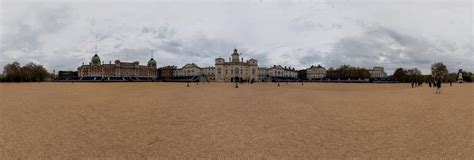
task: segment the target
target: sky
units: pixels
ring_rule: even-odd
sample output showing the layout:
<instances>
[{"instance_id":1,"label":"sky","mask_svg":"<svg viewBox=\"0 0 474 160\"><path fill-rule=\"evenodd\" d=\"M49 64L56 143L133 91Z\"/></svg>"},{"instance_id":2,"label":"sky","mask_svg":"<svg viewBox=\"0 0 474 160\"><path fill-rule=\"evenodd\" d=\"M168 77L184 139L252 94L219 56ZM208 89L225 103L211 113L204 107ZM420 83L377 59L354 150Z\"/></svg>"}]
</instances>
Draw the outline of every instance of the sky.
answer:
<instances>
[{"instance_id":1,"label":"sky","mask_svg":"<svg viewBox=\"0 0 474 160\"><path fill-rule=\"evenodd\" d=\"M468 71L474 71L474 38L473 13L474 3L470 0L280 0L196 0L192 1L176 0L161 1L141 0L136 1L114 0L0 0L0 66L16 61L24 64L31 62L42 64L50 71L75 70L83 63L88 63L96 51L105 64L118 59L122 61L138 61L144 65L153 55L159 66L175 65L181 67L187 63L195 63L201 67L214 66L214 59L220 57L227 60L234 48L238 49L244 59L256 58L260 66L282 65L302 69L319 64L327 68L346 64L368 68L375 66L383 66L389 75L397 68L418 68L425 74L429 74L431 64L442 61L452 73L461 68Z\"/></svg>"}]
</instances>

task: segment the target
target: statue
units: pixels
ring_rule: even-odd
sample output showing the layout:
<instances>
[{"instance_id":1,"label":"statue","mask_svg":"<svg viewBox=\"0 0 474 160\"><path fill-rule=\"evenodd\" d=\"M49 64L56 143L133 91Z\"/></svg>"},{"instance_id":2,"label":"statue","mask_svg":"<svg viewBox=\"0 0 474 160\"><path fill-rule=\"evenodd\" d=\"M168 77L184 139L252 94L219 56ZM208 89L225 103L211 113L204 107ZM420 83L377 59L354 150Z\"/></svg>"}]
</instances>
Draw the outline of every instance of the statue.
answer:
<instances>
[{"instance_id":1,"label":"statue","mask_svg":"<svg viewBox=\"0 0 474 160\"><path fill-rule=\"evenodd\" d=\"M458 83L463 83L462 69L459 69L458 76L457 75L458 79L457 77Z\"/></svg>"}]
</instances>

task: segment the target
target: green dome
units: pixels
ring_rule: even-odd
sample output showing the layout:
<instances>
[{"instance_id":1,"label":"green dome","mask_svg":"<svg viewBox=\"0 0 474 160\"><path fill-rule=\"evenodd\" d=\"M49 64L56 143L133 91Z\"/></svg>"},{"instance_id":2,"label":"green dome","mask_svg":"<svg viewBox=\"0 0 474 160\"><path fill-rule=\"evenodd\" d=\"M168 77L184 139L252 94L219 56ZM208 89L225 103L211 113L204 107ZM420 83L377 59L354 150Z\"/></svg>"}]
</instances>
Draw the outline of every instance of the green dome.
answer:
<instances>
[{"instance_id":1,"label":"green dome","mask_svg":"<svg viewBox=\"0 0 474 160\"><path fill-rule=\"evenodd\" d=\"M98 55L96 53L92 58L92 62L95 63L100 63L100 59Z\"/></svg>"},{"instance_id":2,"label":"green dome","mask_svg":"<svg viewBox=\"0 0 474 160\"><path fill-rule=\"evenodd\" d=\"M148 65L155 65L158 63L152 58L148 61Z\"/></svg>"}]
</instances>

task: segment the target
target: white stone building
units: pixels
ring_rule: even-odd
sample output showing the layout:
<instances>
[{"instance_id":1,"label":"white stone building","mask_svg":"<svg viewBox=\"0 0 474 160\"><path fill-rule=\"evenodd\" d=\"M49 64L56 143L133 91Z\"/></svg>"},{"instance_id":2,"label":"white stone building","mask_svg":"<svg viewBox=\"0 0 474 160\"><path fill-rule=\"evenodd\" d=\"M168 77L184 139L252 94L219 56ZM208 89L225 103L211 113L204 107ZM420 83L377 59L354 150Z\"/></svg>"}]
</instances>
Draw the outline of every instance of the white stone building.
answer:
<instances>
[{"instance_id":1,"label":"white stone building","mask_svg":"<svg viewBox=\"0 0 474 160\"><path fill-rule=\"evenodd\" d=\"M173 75L177 77L182 77L195 76L199 76L201 73L201 68L195 64L193 63L189 63L180 68L175 70Z\"/></svg>"},{"instance_id":2,"label":"white stone building","mask_svg":"<svg viewBox=\"0 0 474 160\"><path fill-rule=\"evenodd\" d=\"M268 67L258 67L258 81L261 82L269 81L270 80L269 69Z\"/></svg>"},{"instance_id":3,"label":"white stone building","mask_svg":"<svg viewBox=\"0 0 474 160\"><path fill-rule=\"evenodd\" d=\"M205 68L201 68L201 77L205 79L207 81L215 81L215 67L203 67Z\"/></svg>"},{"instance_id":4,"label":"white stone building","mask_svg":"<svg viewBox=\"0 0 474 160\"><path fill-rule=\"evenodd\" d=\"M297 71L293 68L285 67L287 66L283 67L280 65L274 65L274 66L268 69L268 75L271 77L278 77L293 78L297 78Z\"/></svg>"},{"instance_id":5,"label":"white stone building","mask_svg":"<svg viewBox=\"0 0 474 160\"><path fill-rule=\"evenodd\" d=\"M310 68L306 69L306 76L307 76L306 78L310 80L312 79L323 78L326 76L326 69L320 65L316 66L311 66Z\"/></svg>"},{"instance_id":6,"label":"white stone building","mask_svg":"<svg viewBox=\"0 0 474 160\"><path fill-rule=\"evenodd\" d=\"M200 80L222 82L251 81L260 82L265 81L269 81L273 78L292 78L296 79L298 74L294 68L287 67L283 67L279 65L275 65L269 68L265 67L258 67L258 61L255 59L250 59L246 61L242 58L241 58L236 48L231 55L227 63L223 58L215 58L215 67L206 67L202 68L193 63L187 64L181 68L175 70L172 74L176 77L186 77L199 76Z\"/></svg>"},{"instance_id":7,"label":"white stone building","mask_svg":"<svg viewBox=\"0 0 474 160\"><path fill-rule=\"evenodd\" d=\"M372 67L374 68L369 70L370 76L372 78L380 78L387 77L387 74L384 72L384 68L382 67Z\"/></svg>"},{"instance_id":8,"label":"white stone building","mask_svg":"<svg viewBox=\"0 0 474 160\"><path fill-rule=\"evenodd\" d=\"M215 81L215 67L206 67L202 68L197 65L193 63L188 63L181 68L174 70L173 75L175 77L187 77L198 76L201 82L202 81Z\"/></svg>"},{"instance_id":9,"label":"white stone building","mask_svg":"<svg viewBox=\"0 0 474 160\"><path fill-rule=\"evenodd\" d=\"M262 67L258 68L259 72L258 78L259 77L258 81L262 81L260 82L266 81L268 82L272 80L272 78L292 78L296 79L298 74L296 70L293 68L287 67L283 67L280 65L275 65L269 68L265 67Z\"/></svg>"},{"instance_id":10,"label":"white stone building","mask_svg":"<svg viewBox=\"0 0 474 160\"><path fill-rule=\"evenodd\" d=\"M220 82L233 82L242 80L247 81L257 81L258 79L258 61L254 59L250 59L246 61L243 60L243 58L239 59L240 54L238 53L237 49L234 49L234 51L231 55L231 58L229 58L229 62L224 62L226 61L222 58L216 58L215 61L215 81Z\"/></svg>"}]
</instances>

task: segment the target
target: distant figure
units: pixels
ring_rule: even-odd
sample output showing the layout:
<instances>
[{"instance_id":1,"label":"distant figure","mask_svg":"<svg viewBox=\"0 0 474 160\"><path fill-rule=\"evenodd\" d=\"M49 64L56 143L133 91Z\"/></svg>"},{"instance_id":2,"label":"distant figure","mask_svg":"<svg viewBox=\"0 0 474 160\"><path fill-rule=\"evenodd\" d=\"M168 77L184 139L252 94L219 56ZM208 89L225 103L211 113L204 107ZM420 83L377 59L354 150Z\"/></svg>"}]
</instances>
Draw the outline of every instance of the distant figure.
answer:
<instances>
[{"instance_id":1,"label":"distant figure","mask_svg":"<svg viewBox=\"0 0 474 160\"><path fill-rule=\"evenodd\" d=\"M411 84L412 88L414 88L414 81L412 81Z\"/></svg>"},{"instance_id":2,"label":"distant figure","mask_svg":"<svg viewBox=\"0 0 474 160\"><path fill-rule=\"evenodd\" d=\"M449 81L450 85L451 87L452 85L452 81Z\"/></svg>"},{"instance_id":3,"label":"distant figure","mask_svg":"<svg viewBox=\"0 0 474 160\"><path fill-rule=\"evenodd\" d=\"M457 75L458 79L458 83L463 83L463 78L462 71L463 73L462 69L459 69L459 71Z\"/></svg>"},{"instance_id":4,"label":"distant figure","mask_svg":"<svg viewBox=\"0 0 474 160\"><path fill-rule=\"evenodd\" d=\"M439 80L438 78L436 81L436 88L437 86L436 90L436 94L440 94L441 82L440 78Z\"/></svg>"},{"instance_id":5,"label":"distant figure","mask_svg":"<svg viewBox=\"0 0 474 160\"><path fill-rule=\"evenodd\" d=\"M432 86L432 82L430 81L428 81L430 89Z\"/></svg>"}]
</instances>

